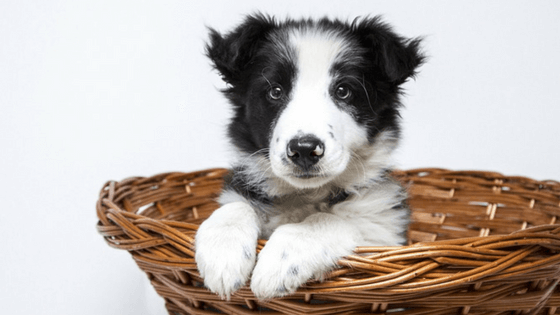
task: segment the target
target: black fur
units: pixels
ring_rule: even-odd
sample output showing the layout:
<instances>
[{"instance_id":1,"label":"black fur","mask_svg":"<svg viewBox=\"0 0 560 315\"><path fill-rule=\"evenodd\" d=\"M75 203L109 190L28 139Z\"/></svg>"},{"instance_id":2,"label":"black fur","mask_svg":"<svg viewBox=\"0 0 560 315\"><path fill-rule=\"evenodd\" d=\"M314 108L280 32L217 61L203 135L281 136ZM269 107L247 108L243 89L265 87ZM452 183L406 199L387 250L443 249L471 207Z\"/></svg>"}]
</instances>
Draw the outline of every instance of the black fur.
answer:
<instances>
[{"instance_id":1,"label":"black fur","mask_svg":"<svg viewBox=\"0 0 560 315\"><path fill-rule=\"evenodd\" d=\"M234 167L228 174L224 179L224 184L223 191L231 191L235 192L246 199L254 203L256 203L261 206L269 206L273 204L272 198L256 185L248 185L248 183L252 181L245 176L244 168L240 166L241 167Z\"/></svg>"},{"instance_id":2,"label":"black fur","mask_svg":"<svg viewBox=\"0 0 560 315\"><path fill-rule=\"evenodd\" d=\"M337 192L333 192L333 194L328 198L327 202L329 206L332 206L338 203L345 201L350 195L349 193L343 190L341 190Z\"/></svg>"}]
</instances>

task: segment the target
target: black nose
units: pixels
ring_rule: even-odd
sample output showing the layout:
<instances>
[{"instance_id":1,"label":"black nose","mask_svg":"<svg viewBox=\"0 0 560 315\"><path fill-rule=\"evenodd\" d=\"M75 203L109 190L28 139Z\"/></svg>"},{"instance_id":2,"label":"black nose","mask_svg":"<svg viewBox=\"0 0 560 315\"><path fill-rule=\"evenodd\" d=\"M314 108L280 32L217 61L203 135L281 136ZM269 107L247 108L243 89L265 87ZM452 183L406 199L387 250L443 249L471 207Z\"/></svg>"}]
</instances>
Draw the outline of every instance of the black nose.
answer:
<instances>
[{"instance_id":1,"label":"black nose","mask_svg":"<svg viewBox=\"0 0 560 315\"><path fill-rule=\"evenodd\" d=\"M287 154L288 158L292 160L293 163L301 167L305 171L307 171L323 157L324 151L324 145L319 139L312 135L308 135L290 140L287 146Z\"/></svg>"}]
</instances>

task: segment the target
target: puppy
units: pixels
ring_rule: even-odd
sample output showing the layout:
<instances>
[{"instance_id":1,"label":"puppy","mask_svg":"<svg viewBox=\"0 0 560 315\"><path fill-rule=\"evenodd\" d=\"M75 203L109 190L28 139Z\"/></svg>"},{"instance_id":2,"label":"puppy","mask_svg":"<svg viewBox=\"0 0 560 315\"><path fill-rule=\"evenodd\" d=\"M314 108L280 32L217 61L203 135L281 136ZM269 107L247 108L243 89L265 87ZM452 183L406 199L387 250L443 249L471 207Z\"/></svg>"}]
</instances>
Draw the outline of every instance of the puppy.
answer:
<instances>
[{"instance_id":1,"label":"puppy","mask_svg":"<svg viewBox=\"0 0 560 315\"><path fill-rule=\"evenodd\" d=\"M233 31L223 35L211 29L207 54L228 85L224 93L234 107L234 115L227 132L239 154L219 200L222 206L201 224L196 236L196 263L207 288L225 298L247 283L252 273L250 285L253 292L260 299L279 297L292 293L309 279L317 278L335 267L341 257L351 254L356 246L378 245L387 246L405 244L409 217L405 190L390 177L391 155L399 140L400 85L414 75L424 58L419 50L420 39L406 39L397 35L377 17L358 19L351 23L328 19L276 21L262 14L249 17ZM259 238L269 240L257 258L255 249Z\"/></svg>"}]
</instances>

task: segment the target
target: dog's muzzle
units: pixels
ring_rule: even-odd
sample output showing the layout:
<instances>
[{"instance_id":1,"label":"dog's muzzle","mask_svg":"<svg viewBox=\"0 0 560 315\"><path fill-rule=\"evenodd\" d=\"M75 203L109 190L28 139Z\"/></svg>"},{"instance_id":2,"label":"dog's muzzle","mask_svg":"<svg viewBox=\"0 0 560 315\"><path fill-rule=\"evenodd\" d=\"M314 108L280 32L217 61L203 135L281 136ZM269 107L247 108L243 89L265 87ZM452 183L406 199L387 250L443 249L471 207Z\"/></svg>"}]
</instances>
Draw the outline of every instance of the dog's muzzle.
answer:
<instances>
[{"instance_id":1,"label":"dog's muzzle","mask_svg":"<svg viewBox=\"0 0 560 315\"><path fill-rule=\"evenodd\" d=\"M287 156L295 165L299 166L304 173L308 174L314 165L318 163L320 159L324 156L325 147L323 142L313 135L305 135L300 137L294 138L288 142L286 152Z\"/></svg>"}]
</instances>

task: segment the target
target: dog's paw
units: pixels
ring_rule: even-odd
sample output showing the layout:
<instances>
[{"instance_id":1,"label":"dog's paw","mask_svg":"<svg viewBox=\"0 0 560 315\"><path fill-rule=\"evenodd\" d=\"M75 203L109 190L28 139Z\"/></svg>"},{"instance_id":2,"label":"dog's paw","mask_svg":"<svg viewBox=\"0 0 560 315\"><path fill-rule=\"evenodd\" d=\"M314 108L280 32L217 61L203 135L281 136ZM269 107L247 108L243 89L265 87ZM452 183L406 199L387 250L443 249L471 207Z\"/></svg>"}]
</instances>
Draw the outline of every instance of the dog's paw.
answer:
<instances>
[{"instance_id":1,"label":"dog's paw","mask_svg":"<svg viewBox=\"0 0 560 315\"><path fill-rule=\"evenodd\" d=\"M241 202L234 202L226 205L215 211L213 215L201 224L197 232L195 240L196 244L196 251L195 258L198 269L206 287L213 292L219 294L222 299L229 299L232 293L246 284L256 261L256 247L259 230L255 213L248 204Z\"/></svg>"},{"instance_id":2,"label":"dog's paw","mask_svg":"<svg viewBox=\"0 0 560 315\"><path fill-rule=\"evenodd\" d=\"M292 293L311 278L320 279L322 275L335 267L338 260L345 255L350 254L353 247L348 245L349 250L342 250L331 247L329 243L315 237L304 230L300 230L294 225L285 225L276 230L259 255L258 260L252 275L251 288L256 297L260 299L266 299L284 296Z\"/></svg>"}]
</instances>

